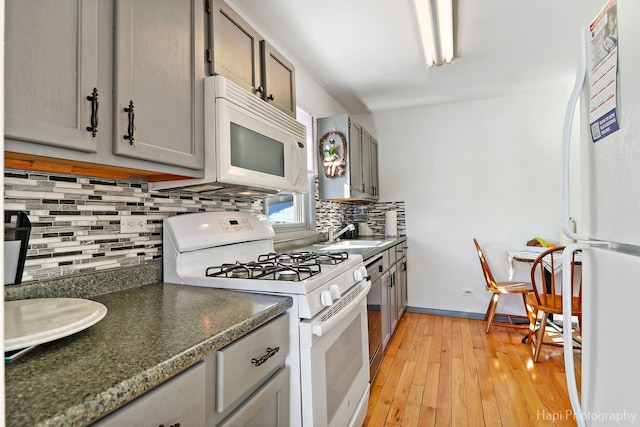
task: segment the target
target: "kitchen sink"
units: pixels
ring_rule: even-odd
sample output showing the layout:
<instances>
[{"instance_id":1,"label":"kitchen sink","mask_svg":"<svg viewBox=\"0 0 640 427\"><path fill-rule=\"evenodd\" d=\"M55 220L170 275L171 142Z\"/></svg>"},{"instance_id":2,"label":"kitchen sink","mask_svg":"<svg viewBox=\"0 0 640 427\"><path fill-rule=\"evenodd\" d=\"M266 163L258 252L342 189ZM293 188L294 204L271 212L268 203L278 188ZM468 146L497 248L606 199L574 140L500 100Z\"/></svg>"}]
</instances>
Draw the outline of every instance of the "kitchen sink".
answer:
<instances>
[{"instance_id":1,"label":"kitchen sink","mask_svg":"<svg viewBox=\"0 0 640 427\"><path fill-rule=\"evenodd\" d=\"M355 249L359 249L376 247L384 245L387 242L383 240L340 240L340 241L321 243L312 245L315 248L322 250L336 250Z\"/></svg>"}]
</instances>

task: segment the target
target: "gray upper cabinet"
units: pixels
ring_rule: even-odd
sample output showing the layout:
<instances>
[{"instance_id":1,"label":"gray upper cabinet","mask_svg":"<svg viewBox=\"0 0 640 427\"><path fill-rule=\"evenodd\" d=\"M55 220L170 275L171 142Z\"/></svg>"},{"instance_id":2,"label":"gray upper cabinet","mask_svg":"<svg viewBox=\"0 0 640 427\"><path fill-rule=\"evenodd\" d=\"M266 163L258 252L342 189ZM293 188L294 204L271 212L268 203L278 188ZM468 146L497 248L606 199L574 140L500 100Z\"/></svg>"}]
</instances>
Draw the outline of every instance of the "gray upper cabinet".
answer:
<instances>
[{"instance_id":1,"label":"gray upper cabinet","mask_svg":"<svg viewBox=\"0 0 640 427\"><path fill-rule=\"evenodd\" d=\"M362 188L360 190L366 198L372 198L371 169L371 144L372 136L364 129L362 129L361 136L362 153L359 159L362 177L361 175Z\"/></svg>"},{"instance_id":2,"label":"gray upper cabinet","mask_svg":"<svg viewBox=\"0 0 640 427\"><path fill-rule=\"evenodd\" d=\"M295 68L291 63L266 41L262 39L261 44L262 79L264 90L263 99L273 105L280 110L296 118Z\"/></svg>"},{"instance_id":3,"label":"gray upper cabinet","mask_svg":"<svg viewBox=\"0 0 640 427\"><path fill-rule=\"evenodd\" d=\"M92 102L88 97L93 98L93 90L97 87L99 100L98 75L98 0L69 0L61 1L22 0L6 2L5 8L5 133L7 138L88 152L97 152L97 138L91 131Z\"/></svg>"},{"instance_id":4,"label":"gray upper cabinet","mask_svg":"<svg viewBox=\"0 0 640 427\"><path fill-rule=\"evenodd\" d=\"M93 0L19 0L6 3L5 139L5 167L118 178L141 177L156 181L202 176L204 163L204 79L206 75L205 42L205 9L202 0L119 0L112 2ZM131 101L134 107L130 114L124 111Z\"/></svg>"},{"instance_id":5,"label":"gray upper cabinet","mask_svg":"<svg viewBox=\"0 0 640 427\"><path fill-rule=\"evenodd\" d=\"M222 75L248 91L261 97L263 89L261 84L259 43L262 37L224 1L212 0L210 7L210 42L211 52L209 56L210 64L210 71L212 75Z\"/></svg>"},{"instance_id":6,"label":"gray upper cabinet","mask_svg":"<svg viewBox=\"0 0 640 427\"><path fill-rule=\"evenodd\" d=\"M354 178L354 182L357 180L359 184L358 188L354 190L359 196L369 200L378 200L378 167L377 140L365 129L361 127L360 134L360 154L354 159L354 163L360 163L357 167L359 176Z\"/></svg>"},{"instance_id":7,"label":"gray upper cabinet","mask_svg":"<svg viewBox=\"0 0 640 427\"><path fill-rule=\"evenodd\" d=\"M370 133L359 124L354 122L347 114L318 119L319 171L319 198L324 199L373 201L378 200L378 164L377 141ZM334 140L336 148L334 153L325 153L327 141L323 143L323 139Z\"/></svg>"},{"instance_id":8,"label":"gray upper cabinet","mask_svg":"<svg viewBox=\"0 0 640 427\"><path fill-rule=\"evenodd\" d=\"M203 168L203 110L204 46L204 6L197 0L119 0L115 3L114 66L114 150L116 154L181 166L196 168Z\"/></svg>"},{"instance_id":9,"label":"gray upper cabinet","mask_svg":"<svg viewBox=\"0 0 640 427\"><path fill-rule=\"evenodd\" d=\"M295 71L293 64L276 51L266 40L223 0L208 0L210 15L208 58L210 62L210 72L214 75L222 75L251 93L259 97L282 111L295 118L296 114Z\"/></svg>"},{"instance_id":10,"label":"gray upper cabinet","mask_svg":"<svg viewBox=\"0 0 640 427\"><path fill-rule=\"evenodd\" d=\"M363 147L363 130L361 126L353 121L349 120L349 144L348 148L349 152L348 157L350 163L349 168L349 173L351 182L350 186L353 197L365 198L366 194L366 185L363 179L363 166L362 159L365 154Z\"/></svg>"},{"instance_id":11,"label":"gray upper cabinet","mask_svg":"<svg viewBox=\"0 0 640 427\"><path fill-rule=\"evenodd\" d=\"M364 174L366 178L368 186L367 188L368 194L372 199L377 200L379 199L378 186L379 182L378 177L378 146L377 139L371 136L369 142L369 159L368 166L369 170Z\"/></svg>"}]
</instances>

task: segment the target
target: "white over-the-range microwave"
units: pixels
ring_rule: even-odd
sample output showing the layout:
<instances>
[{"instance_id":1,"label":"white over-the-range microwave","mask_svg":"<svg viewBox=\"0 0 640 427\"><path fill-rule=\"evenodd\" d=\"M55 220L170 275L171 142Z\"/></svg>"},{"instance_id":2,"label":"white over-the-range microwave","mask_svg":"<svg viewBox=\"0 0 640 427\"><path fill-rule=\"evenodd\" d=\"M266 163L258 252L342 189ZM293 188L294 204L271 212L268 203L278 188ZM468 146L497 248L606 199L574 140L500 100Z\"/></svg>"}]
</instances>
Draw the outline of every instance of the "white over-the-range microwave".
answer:
<instances>
[{"instance_id":1,"label":"white over-the-range microwave","mask_svg":"<svg viewBox=\"0 0 640 427\"><path fill-rule=\"evenodd\" d=\"M308 181L306 147L306 127L295 119L221 76L206 77L204 83L204 153L205 157L203 178L150 183L150 189L180 188L187 191L221 193L274 194L280 192L307 192Z\"/></svg>"}]
</instances>

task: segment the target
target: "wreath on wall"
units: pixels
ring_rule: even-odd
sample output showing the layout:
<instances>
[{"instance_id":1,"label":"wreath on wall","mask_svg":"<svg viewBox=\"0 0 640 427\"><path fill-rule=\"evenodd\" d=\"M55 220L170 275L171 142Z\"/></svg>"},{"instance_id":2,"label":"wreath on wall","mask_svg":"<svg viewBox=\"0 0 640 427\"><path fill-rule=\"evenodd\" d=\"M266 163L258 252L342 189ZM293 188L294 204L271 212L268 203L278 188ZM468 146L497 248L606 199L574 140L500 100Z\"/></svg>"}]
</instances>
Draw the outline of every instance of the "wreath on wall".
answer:
<instances>
[{"instance_id":1,"label":"wreath on wall","mask_svg":"<svg viewBox=\"0 0 640 427\"><path fill-rule=\"evenodd\" d=\"M327 178L339 177L345 174L346 168L347 143L345 135L343 133L336 131L331 131L326 133L320 138L319 149L320 155L322 159L324 172Z\"/></svg>"}]
</instances>

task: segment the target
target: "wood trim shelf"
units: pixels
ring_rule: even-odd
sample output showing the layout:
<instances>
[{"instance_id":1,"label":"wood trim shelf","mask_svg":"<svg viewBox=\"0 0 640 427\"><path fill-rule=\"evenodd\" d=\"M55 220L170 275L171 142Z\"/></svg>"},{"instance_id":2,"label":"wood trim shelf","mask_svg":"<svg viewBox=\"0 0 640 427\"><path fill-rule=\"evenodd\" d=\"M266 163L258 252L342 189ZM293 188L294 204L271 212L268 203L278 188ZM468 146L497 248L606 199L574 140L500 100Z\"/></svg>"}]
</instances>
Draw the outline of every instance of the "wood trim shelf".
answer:
<instances>
[{"instance_id":1,"label":"wood trim shelf","mask_svg":"<svg viewBox=\"0 0 640 427\"><path fill-rule=\"evenodd\" d=\"M168 174L146 170L113 166L103 165L94 163L61 159L49 157L5 151L5 168L18 169L45 172L95 177L117 179L129 179L142 178L149 182L157 182L195 178L190 176Z\"/></svg>"}]
</instances>

